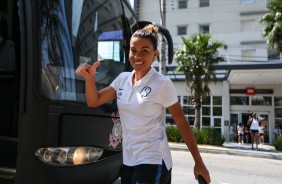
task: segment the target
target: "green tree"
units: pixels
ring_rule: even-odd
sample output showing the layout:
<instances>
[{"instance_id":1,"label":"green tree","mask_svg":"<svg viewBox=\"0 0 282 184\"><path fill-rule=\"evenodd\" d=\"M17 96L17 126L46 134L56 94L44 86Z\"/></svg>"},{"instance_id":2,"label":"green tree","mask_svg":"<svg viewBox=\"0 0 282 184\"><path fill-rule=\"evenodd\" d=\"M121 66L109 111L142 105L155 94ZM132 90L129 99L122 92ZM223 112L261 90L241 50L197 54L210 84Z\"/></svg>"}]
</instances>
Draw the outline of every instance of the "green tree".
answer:
<instances>
[{"instance_id":1,"label":"green tree","mask_svg":"<svg viewBox=\"0 0 282 184\"><path fill-rule=\"evenodd\" d=\"M267 37L267 44L272 47L277 49L281 54L282 50L282 0L268 0L266 5L269 11L269 12L264 15L264 16L260 18L259 22L265 24L265 26L263 30L263 36L266 37Z\"/></svg>"},{"instance_id":2,"label":"green tree","mask_svg":"<svg viewBox=\"0 0 282 184\"><path fill-rule=\"evenodd\" d=\"M223 42L212 40L211 34L203 34L199 33L199 34L192 35L190 39L182 38L183 43L183 47L175 50L175 55L178 65L176 70L184 73L187 86L190 88L191 97L192 97L195 109L195 113L194 128L200 128L200 121L201 99L210 96L210 90L208 86L210 82L216 82L216 77L215 73L214 64L224 61L224 57L219 57L218 54L217 49L224 46Z\"/></svg>"}]
</instances>

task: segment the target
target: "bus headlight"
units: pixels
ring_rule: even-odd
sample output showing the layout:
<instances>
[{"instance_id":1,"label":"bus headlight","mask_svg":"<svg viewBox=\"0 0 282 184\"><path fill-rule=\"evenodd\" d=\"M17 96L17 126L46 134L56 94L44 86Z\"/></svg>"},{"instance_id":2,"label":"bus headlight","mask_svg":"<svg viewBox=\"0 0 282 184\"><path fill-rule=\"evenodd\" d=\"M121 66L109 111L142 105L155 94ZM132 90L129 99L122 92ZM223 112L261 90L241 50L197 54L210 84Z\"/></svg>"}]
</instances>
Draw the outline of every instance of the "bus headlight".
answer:
<instances>
[{"instance_id":1,"label":"bus headlight","mask_svg":"<svg viewBox=\"0 0 282 184\"><path fill-rule=\"evenodd\" d=\"M103 152L103 148L90 147L86 147L80 146L82 147L63 147L51 148L53 147L47 148L39 148L35 153L35 155L38 159L47 164L55 166L71 166L85 164L96 162L101 156Z\"/></svg>"}]
</instances>

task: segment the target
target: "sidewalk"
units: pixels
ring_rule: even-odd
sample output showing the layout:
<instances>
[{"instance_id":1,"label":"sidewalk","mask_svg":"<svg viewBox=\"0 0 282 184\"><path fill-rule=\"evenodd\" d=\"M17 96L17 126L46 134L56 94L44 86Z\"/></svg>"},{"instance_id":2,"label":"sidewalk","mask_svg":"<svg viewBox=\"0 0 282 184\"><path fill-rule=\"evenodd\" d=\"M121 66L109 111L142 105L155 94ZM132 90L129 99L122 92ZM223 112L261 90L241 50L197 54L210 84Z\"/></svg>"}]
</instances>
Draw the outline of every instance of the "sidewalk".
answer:
<instances>
[{"instance_id":1,"label":"sidewalk","mask_svg":"<svg viewBox=\"0 0 282 184\"><path fill-rule=\"evenodd\" d=\"M225 154L243 156L255 157L282 160L282 152L278 151L276 151L274 147L270 145L259 145L258 147L258 151L254 150L251 149L251 144L241 144L229 142L226 142L221 146L202 145L198 144L199 151L203 153L204 153ZM169 145L172 151L173 150L184 150L188 151L188 150L187 146L183 143L171 143L170 141Z\"/></svg>"}]
</instances>

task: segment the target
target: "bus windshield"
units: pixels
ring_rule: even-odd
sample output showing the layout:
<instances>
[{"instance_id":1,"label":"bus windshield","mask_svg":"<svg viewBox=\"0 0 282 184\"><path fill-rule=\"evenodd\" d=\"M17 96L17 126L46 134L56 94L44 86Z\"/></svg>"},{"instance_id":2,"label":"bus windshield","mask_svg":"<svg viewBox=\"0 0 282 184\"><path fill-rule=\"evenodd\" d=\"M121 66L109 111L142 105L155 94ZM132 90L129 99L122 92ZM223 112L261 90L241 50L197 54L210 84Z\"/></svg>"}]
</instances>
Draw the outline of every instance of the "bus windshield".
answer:
<instances>
[{"instance_id":1,"label":"bus windshield","mask_svg":"<svg viewBox=\"0 0 282 184\"><path fill-rule=\"evenodd\" d=\"M125 51L124 47L125 43L124 21L123 16L124 14L121 1L113 1L103 0L99 1L85 0L68 1L64 0L55 0L51 1L43 1L40 7L40 28L41 38L40 42L41 50L41 71L40 92L46 97L52 100L63 100L85 102L85 94L84 79L80 77L75 76L75 70L79 64L86 63L91 65L96 61L101 61L101 64L97 71L96 77L97 87L99 89L109 85L116 76L124 70L126 62ZM137 22L132 22L131 18L131 24L137 24Z\"/></svg>"}]
</instances>

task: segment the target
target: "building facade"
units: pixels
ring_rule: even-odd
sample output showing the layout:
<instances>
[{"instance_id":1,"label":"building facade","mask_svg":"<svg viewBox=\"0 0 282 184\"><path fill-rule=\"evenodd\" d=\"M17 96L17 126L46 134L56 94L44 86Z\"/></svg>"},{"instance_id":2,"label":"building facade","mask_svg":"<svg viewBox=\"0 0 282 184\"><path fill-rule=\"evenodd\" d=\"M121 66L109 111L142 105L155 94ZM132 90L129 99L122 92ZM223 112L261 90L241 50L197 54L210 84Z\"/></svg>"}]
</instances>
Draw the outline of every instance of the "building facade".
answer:
<instances>
[{"instance_id":1,"label":"building facade","mask_svg":"<svg viewBox=\"0 0 282 184\"><path fill-rule=\"evenodd\" d=\"M211 34L213 39L221 41L225 43L225 47L218 51L221 56L225 57L225 61L216 67L219 82L210 84L212 95L209 100L203 101L203 106L201 112L201 127L213 127L219 130L229 141L229 126L231 125L236 129L237 124L242 122L246 125L247 120L252 111L265 118L264 124L266 127L266 142L271 143L275 136L275 129L282 128L282 61L279 54L276 49L270 48L266 45L266 40L262 35L263 25L259 23L259 19L267 12L265 0L238 0L234 1L218 0L134 0L135 11L139 20L149 20L156 23L161 23L168 28L172 36L175 49L182 46L182 37L188 38L192 35L200 32ZM192 100L189 95L190 93L186 85L184 76L174 71L174 67L178 64L174 61L171 65L167 65L167 69L166 73L173 80L179 96L184 111L191 125L193 125L194 115L194 110ZM167 114L166 122L172 124L172 118ZM153 66L158 67L159 63L155 62Z\"/></svg>"}]
</instances>

